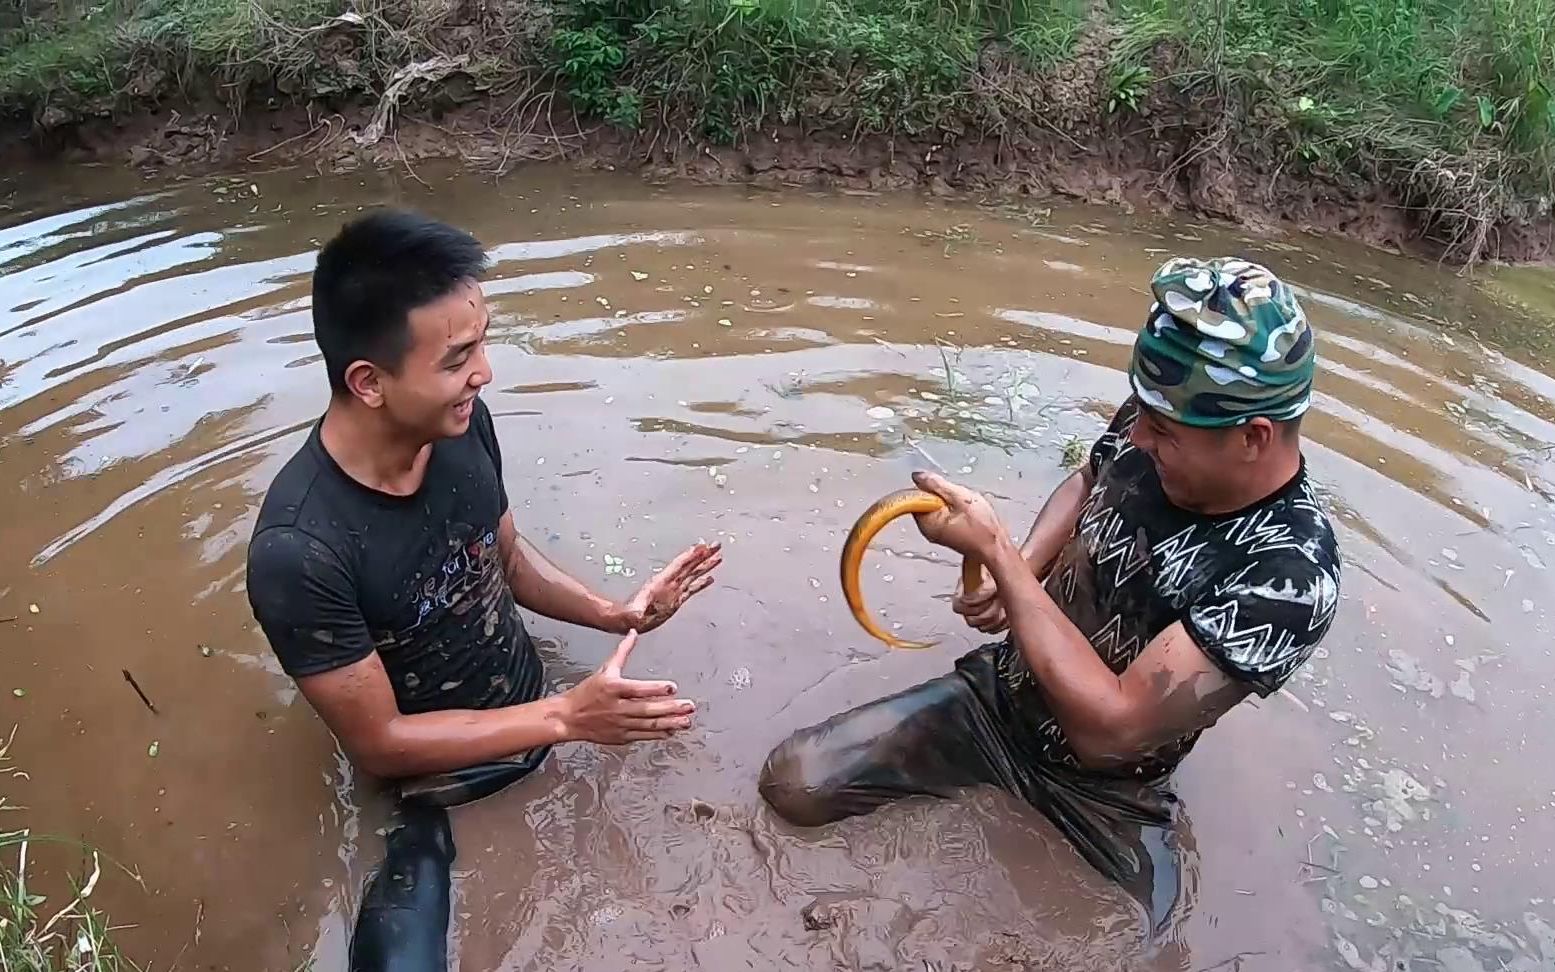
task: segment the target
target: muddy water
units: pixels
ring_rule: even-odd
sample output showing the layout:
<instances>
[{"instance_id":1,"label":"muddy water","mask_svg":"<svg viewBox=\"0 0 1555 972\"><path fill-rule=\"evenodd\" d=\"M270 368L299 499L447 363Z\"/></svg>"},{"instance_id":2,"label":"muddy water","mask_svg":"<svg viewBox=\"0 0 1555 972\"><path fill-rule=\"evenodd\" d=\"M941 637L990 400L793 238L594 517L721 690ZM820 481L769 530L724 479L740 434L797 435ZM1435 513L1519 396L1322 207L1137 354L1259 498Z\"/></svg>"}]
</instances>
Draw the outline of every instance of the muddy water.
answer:
<instances>
[{"instance_id":1,"label":"muddy water","mask_svg":"<svg viewBox=\"0 0 1555 972\"><path fill-rule=\"evenodd\" d=\"M991 211L934 201L652 188L627 179L532 170L496 186L444 172L320 177L294 172L150 185L93 169L0 185L0 575L0 707L28 780L6 783L20 823L94 843L141 879L113 870L100 893L130 954L161 969L339 969L362 879L377 862L386 810L371 781L357 778L269 656L242 592L244 547L262 491L326 401L307 311L310 252L345 219L372 202L405 201L467 226L495 251L492 408L520 528L598 589L620 596L690 540L719 537L728 549L719 584L637 650L637 675L670 676L701 703L700 728L671 744L616 750L564 746L543 772L490 800L458 811L454 954L463 969L1553 968L1554 721L1550 720L1555 391L1530 293L1549 292L1536 276L1468 282L1432 267L1307 237L1251 240L1224 230L1081 209ZM1142 946L1138 914L1032 814L997 793L905 804L813 833L788 829L760 807L753 782L765 752L791 729L941 671L975 641L947 610L956 567L900 525L866 565L869 601L905 634L943 637L935 651L891 653L865 638L845 612L835 581L838 546L857 512L929 459L991 496L1020 533L1056 483L1067 441L1094 437L1126 390L1123 371L1151 268L1174 252L1250 254L1300 285L1325 355L1307 457L1333 508L1347 562L1344 605L1330 641L1282 695L1242 706L1204 739L1179 773L1192 851L1188 896L1164 942ZM559 681L598 663L612 645L607 637L530 617ZM43 858L56 882L79 858L57 849ZM158 709L149 712L121 674L128 669Z\"/></svg>"}]
</instances>

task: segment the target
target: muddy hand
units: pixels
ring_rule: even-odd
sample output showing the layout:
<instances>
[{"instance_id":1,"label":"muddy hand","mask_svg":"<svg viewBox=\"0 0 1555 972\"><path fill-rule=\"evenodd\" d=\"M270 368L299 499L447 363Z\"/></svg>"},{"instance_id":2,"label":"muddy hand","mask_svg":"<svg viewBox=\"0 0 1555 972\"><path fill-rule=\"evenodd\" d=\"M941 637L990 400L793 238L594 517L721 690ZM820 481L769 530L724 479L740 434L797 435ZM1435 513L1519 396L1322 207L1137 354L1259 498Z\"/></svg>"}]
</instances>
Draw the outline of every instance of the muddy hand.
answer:
<instances>
[{"instance_id":1,"label":"muddy hand","mask_svg":"<svg viewBox=\"0 0 1555 972\"><path fill-rule=\"evenodd\" d=\"M672 617L687 600L713 583L712 571L722 563L721 544L698 543L680 554L670 564L647 581L624 605L625 626L643 633L653 630Z\"/></svg>"},{"instance_id":2,"label":"muddy hand","mask_svg":"<svg viewBox=\"0 0 1555 972\"><path fill-rule=\"evenodd\" d=\"M677 688L673 682L631 679L624 676L623 669L638 639L638 632L633 630L622 640L613 654L597 671L562 695L562 725L567 739L607 744L666 739L677 732L691 727L695 706L691 699L673 698Z\"/></svg>"},{"instance_id":3,"label":"muddy hand","mask_svg":"<svg viewBox=\"0 0 1555 972\"><path fill-rule=\"evenodd\" d=\"M996 634L1008 628L1007 619L995 585L990 580L984 579L983 584L969 592L964 589L952 599L952 609L964 618L969 627L986 634Z\"/></svg>"},{"instance_id":4,"label":"muddy hand","mask_svg":"<svg viewBox=\"0 0 1555 972\"><path fill-rule=\"evenodd\" d=\"M916 488L892 493L872 504L857 520L843 546L840 565L841 581L844 597L855 619L866 632L893 648L916 649L930 647L935 642L914 642L900 639L883 630L876 624L864 605L860 580L860 572L864 554L875 535L894 519L909 514L922 515L944 510L944 501L934 494ZM980 582L982 574L981 565L974 559L966 558L962 566L962 584L965 589L975 589Z\"/></svg>"},{"instance_id":5,"label":"muddy hand","mask_svg":"<svg viewBox=\"0 0 1555 972\"><path fill-rule=\"evenodd\" d=\"M981 562L986 562L1004 534L1003 526L989 501L979 493L954 483L935 473L919 471L912 476L919 488L942 501L938 509L916 513L915 518L920 531L926 539ZM981 585L975 583L966 586L971 590Z\"/></svg>"}]
</instances>

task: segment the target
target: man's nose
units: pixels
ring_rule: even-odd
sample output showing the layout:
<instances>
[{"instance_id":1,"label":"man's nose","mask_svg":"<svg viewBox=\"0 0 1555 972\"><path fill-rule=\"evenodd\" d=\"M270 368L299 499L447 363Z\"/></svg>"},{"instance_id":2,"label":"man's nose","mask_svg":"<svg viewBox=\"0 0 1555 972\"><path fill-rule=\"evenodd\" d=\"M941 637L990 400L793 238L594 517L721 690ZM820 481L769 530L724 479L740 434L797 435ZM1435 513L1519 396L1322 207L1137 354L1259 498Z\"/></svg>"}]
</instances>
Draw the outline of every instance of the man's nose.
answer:
<instances>
[{"instance_id":1,"label":"man's nose","mask_svg":"<svg viewBox=\"0 0 1555 972\"><path fill-rule=\"evenodd\" d=\"M485 347L483 346L477 349L476 353L477 357L476 366L471 372L470 379L470 385L475 388L480 388L492 381L493 375Z\"/></svg>"}]
</instances>

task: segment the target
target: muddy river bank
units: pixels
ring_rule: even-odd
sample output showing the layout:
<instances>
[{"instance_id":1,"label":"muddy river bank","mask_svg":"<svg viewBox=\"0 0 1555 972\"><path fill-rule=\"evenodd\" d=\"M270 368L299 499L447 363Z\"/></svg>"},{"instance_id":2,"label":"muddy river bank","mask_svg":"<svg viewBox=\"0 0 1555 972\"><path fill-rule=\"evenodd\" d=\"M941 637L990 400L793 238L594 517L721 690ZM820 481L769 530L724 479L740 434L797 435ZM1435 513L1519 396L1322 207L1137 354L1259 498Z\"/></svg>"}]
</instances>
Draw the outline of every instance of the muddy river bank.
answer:
<instances>
[{"instance_id":1,"label":"muddy river bank","mask_svg":"<svg viewBox=\"0 0 1555 972\"><path fill-rule=\"evenodd\" d=\"M340 969L362 880L378 862L387 807L371 781L358 778L268 653L242 591L245 546L263 490L325 404L326 386L308 320L308 275L316 246L363 206L410 204L471 229L492 251L491 405L519 529L597 589L619 596L692 539L724 541L719 583L635 652L636 675L672 677L700 706L699 729L664 746L560 748L544 770L494 798L457 811L453 953L462 969L1449 969L1555 970L1555 799L1551 568L1555 561L1555 287L1529 271L1468 278L1337 240L1270 236L1083 207L987 209L921 197L649 186L634 178L529 167L499 183L432 165L333 176L291 171L149 183L120 169L70 169L0 183L13 208L0 214L0 620L1 725L29 778L4 782L18 824L91 843L140 876L110 871L97 895L132 958L160 969ZM1095 437L1127 390L1123 371L1154 267L1175 253L1248 255L1295 283L1319 333L1320 374L1306 457L1333 515L1345 557L1344 600L1330 639L1282 695L1243 705L1202 740L1178 774L1192 852L1188 894L1164 940L1145 948L1132 903L1088 869L1042 818L998 794L906 804L814 832L784 826L759 803L754 780L769 747L796 727L937 673L979 639L948 611L957 566L899 524L865 564L869 604L907 631L944 639L932 652L888 652L858 631L836 590L836 555L853 517L929 457L990 497L1020 533L1063 475L1068 443ZM561 683L603 660L614 639L525 616ZM42 851L56 883L80 854Z\"/></svg>"}]
</instances>

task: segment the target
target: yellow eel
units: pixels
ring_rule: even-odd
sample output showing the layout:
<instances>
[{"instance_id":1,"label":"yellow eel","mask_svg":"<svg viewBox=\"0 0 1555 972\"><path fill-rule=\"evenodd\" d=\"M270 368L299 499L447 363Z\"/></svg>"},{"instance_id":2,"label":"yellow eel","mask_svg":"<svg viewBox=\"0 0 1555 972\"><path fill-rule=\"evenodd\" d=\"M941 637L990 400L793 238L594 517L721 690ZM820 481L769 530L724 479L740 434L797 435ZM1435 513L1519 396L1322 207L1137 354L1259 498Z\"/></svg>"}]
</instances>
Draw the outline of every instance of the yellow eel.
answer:
<instances>
[{"instance_id":1,"label":"yellow eel","mask_svg":"<svg viewBox=\"0 0 1555 972\"><path fill-rule=\"evenodd\" d=\"M944 501L931 493L916 489L904 489L887 495L871 505L857 520L843 546L841 557L841 582L845 599L854 617L867 633L895 649L920 649L930 647L936 642L913 642L900 639L881 629L873 620L864 606L860 582L860 572L864 555L872 539L891 521L903 515L932 512L944 508ZM981 584L982 565L969 556L962 562L962 584L964 592L974 590Z\"/></svg>"}]
</instances>

